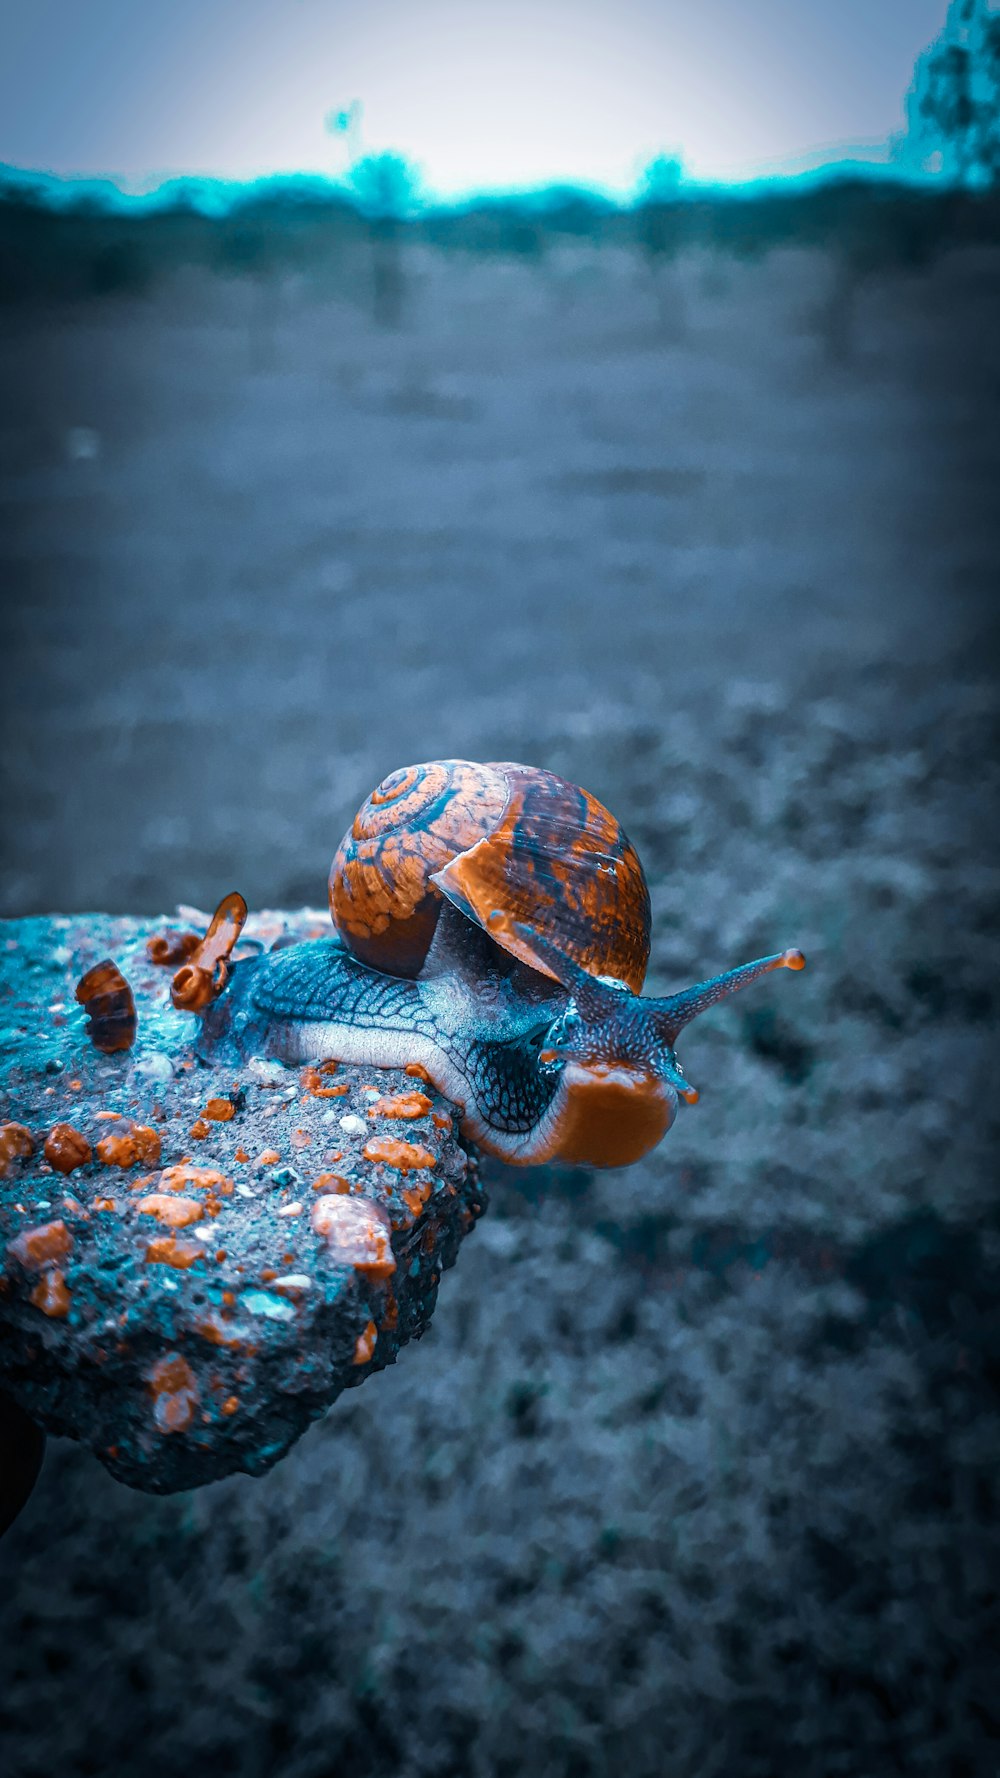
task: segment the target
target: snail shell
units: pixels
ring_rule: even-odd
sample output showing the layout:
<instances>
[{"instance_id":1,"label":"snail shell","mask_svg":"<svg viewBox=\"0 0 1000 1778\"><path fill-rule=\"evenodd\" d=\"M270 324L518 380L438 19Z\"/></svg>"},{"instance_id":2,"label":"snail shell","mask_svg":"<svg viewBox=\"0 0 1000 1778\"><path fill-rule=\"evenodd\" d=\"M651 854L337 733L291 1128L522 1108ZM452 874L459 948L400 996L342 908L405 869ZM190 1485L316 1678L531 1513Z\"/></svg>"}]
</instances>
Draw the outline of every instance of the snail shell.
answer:
<instances>
[{"instance_id":1,"label":"snail shell","mask_svg":"<svg viewBox=\"0 0 1000 1778\"><path fill-rule=\"evenodd\" d=\"M96 1048L106 1055L129 1049L136 1039L137 1015L132 989L117 965L111 958L103 960L87 971L76 985L75 999L84 1006L87 1016L87 1033Z\"/></svg>"},{"instance_id":2,"label":"snail shell","mask_svg":"<svg viewBox=\"0 0 1000 1778\"><path fill-rule=\"evenodd\" d=\"M615 818L592 795L545 770L514 764L443 760L406 767L385 778L360 809L332 861L328 896L334 924L348 949L368 966L395 976L416 977L427 958L445 898L524 963L557 981L562 978L552 949L594 976L610 976L641 992L650 952L650 901L645 876L635 850ZM532 946L533 930L545 949Z\"/></svg>"}]
</instances>

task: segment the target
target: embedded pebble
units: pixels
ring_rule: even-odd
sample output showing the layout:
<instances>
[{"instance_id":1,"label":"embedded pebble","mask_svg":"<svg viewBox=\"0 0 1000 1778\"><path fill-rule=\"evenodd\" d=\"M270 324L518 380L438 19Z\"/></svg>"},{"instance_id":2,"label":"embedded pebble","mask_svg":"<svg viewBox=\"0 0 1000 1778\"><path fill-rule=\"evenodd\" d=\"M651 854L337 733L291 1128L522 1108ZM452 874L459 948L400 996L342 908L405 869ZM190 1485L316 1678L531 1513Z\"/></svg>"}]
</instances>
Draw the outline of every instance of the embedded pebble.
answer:
<instances>
[{"instance_id":1,"label":"embedded pebble","mask_svg":"<svg viewBox=\"0 0 1000 1778\"><path fill-rule=\"evenodd\" d=\"M161 1051L149 1051L137 1058L134 1064L136 1071L147 1078L164 1081L171 1079L173 1074L173 1065L168 1055Z\"/></svg>"},{"instance_id":2,"label":"embedded pebble","mask_svg":"<svg viewBox=\"0 0 1000 1778\"><path fill-rule=\"evenodd\" d=\"M243 1293L241 1301L243 1306L252 1314L261 1315L269 1319L287 1321L294 1318L295 1311L291 1305L264 1291L251 1290Z\"/></svg>"},{"instance_id":3,"label":"embedded pebble","mask_svg":"<svg viewBox=\"0 0 1000 1778\"><path fill-rule=\"evenodd\" d=\"M286 1070L281 1063L271 1061L261 1057L252 1057L246 1065L248 1071L259 1084L270 1086L279 1086L283 1084L286 1078Z\"/></svg>"},{"instance_id":4,"label":"embedded pebble","mask_svg":"<svg viewBox=\"0 0 1000 1778\"><path fill-rule=\"evenodd\" d=\"M365 1121L356 1114L350 1113L338 1119L340 1128L348 1135L367 1135L368 1127Z\"/></svg>"}]
</instances>

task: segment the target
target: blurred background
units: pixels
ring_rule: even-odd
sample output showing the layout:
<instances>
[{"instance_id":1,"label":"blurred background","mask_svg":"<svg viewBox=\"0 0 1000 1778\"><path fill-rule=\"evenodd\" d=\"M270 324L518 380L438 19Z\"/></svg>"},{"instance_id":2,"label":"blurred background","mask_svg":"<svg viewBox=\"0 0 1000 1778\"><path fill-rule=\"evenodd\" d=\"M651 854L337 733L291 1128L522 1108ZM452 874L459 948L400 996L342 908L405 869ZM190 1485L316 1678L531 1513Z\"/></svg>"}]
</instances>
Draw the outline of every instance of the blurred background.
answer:
<instances>
[{"instance_id":1,"label":"blurred background","mask_svg":"<svg viewBox=\"0 0 1000 1778\"><path fill-rule=\"evenodd\" d=\"M626 1764L638 1778L996 1774L1000 1731L995 1695L999 1222L995 1191L996 645L1000 525L1000 14L990 0L561 4L307 0L70 8L55 0L5 21L0 118L0 569L5 916L91 908L156 913L241 890L253 906L323 905L329 860L356 807L388 770L425 757L522 758L584 783L619 815L645 862L654 906L653 993L792 943L808 952L806 976L774 978L694 1027L681 1058L704 1097L649 1160L623 1173L487 1170L492 1206L443 1287L431 1336L328 1415L272 1474L163 1500L131 1495L74 1446L54 1446L32 1503L0 1548L0 1751L14 1777L114 1772L592 1778Z\"/></svg>"}]
</instances>

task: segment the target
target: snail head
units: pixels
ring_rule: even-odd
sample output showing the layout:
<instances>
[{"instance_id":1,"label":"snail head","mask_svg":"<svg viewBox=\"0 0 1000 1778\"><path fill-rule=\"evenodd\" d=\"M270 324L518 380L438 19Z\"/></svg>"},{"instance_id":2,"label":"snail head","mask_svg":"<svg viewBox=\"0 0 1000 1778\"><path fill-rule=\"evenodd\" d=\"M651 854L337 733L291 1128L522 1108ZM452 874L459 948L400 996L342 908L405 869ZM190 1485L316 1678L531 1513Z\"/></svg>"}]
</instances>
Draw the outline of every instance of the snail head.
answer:
<instances>
[{"instance_id":1,"label":"snail head","mask_svg":"<svg viewBox=\"0 0 1000 1778\"><path fill-rule=\"evenodd\" d=\"M686 1103L696 1103L700 1095L685 1077L675 1054L676 1037L693 1018L765 973L780 968L802 969L806 959L795 948L745 964L669 997L636 996L625 984L610 977L592 977L541 934L525 926L521 934L570 993L569 1003L549 1028L538 1055L543 1067L573 1063L582 1068L616 1066L659 1081Z\"/></svg>"}]
</instances>

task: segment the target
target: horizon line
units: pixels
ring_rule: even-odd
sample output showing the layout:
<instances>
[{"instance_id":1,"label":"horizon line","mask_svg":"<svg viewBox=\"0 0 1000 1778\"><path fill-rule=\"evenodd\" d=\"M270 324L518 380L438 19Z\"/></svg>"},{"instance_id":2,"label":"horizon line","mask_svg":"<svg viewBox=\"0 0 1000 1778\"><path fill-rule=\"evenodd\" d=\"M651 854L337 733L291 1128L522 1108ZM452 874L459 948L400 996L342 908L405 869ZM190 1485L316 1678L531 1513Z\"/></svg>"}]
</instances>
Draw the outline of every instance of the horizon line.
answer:
<instances>
[{"instance_id":1,"label":"horizon line","mask_svg":"<svg viewBox=\"0 0 1000 1778\"><path fill-rule=\"evenodd\" d=\"M764 187L807 188L851 177L875 185L892 184L920 189L949 189L951 183L944 175L883 151L883 158L875 158L867 144L803 165L752 171L738 176L700 177L685 169L682 160L667 153L651 158L627 187L584 179L556 178L506 185L473 186L453 193L441 193L422 183L419 166L397 150L382 151L406 166L414 183L406 207L410 214L462 210L483 202L535 202L560 196L582 198L616 210L638 208L643 202L642 179L658 161L673 162L678 170L670 201L728 193L754 195ZM237 177L221 174L167 173L137 180L110 173L64 173L0 162L0 187L18 187L61 208L89 197L126 210L156 210L181 197L207 213L223 213L257 190L299 187L359 207L359 193L351 184L350 169L339 175L313 169L283 169ZM373 152L354 164L381 159L383 153Z\"/></svg>"}]
</instances>

